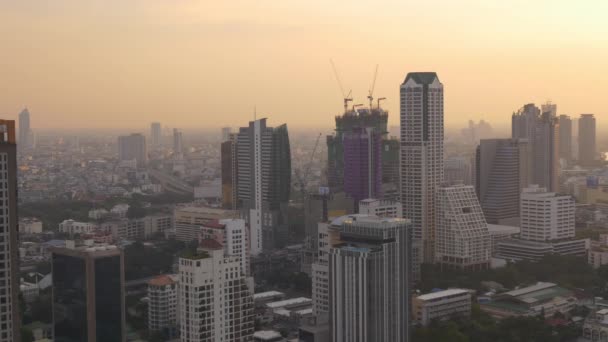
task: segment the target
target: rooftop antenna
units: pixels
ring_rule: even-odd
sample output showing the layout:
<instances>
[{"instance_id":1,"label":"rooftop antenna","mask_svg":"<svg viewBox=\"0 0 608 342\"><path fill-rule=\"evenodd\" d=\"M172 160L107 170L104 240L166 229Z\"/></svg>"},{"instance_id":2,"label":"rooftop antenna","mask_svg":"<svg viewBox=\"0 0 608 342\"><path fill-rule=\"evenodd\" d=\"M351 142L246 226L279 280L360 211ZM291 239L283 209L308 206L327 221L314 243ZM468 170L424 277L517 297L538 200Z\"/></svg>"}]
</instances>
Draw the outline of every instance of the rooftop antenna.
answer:
<instances>
[{"instance_id":1,"label":"rooftop antenna","mask_svg":"<svg viewBox=\"0 0 608 342\"><path fill-rule=\"evenodd\" d=\"M344 112L346 113L348 109L348 103L354 100L351 98L352 90L353 89L349 90L348 94L345 92L343 86L336 68L334 63L332 59L330 59L330 63L331 63L334 74L340 88L341 92L343 96L344 106Z\"/></svg>"},{"instance_id":2,"label":"rooftop antenna","mask_svg":"<svg viewBox=\"0 0 608 342\"><path fill-rule=\"evenodd\" d=\"M377 76L378 68L378 64L376 64L372 83L368 92L368 96L367 97L369 101L369 105L370 111L371 113L373 102L373 94L375 86Z\"/></svg>"}]
</instances>

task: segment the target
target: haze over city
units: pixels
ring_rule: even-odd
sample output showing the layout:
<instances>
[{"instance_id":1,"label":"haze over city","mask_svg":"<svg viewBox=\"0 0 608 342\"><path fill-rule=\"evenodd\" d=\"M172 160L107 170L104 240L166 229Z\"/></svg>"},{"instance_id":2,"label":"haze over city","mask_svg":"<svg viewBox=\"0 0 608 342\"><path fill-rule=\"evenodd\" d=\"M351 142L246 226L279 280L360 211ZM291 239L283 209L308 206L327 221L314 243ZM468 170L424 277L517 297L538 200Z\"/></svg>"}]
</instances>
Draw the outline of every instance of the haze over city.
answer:
<instances>
[{"instance_id":1,"label":"haze over city","mask_svg":"<svg viewBox=\"0 0 608 342\"><path fill-rule=\"evenodd\" d=\"M277 122L286 122L292 127L331 127L334 116L342 112L342 96L328 60L333 59L346 90L352 89L355 103L365 103L375 65L380 65L374 94L388 98L383 105L391 113L389 125L398 125L398 90L406 72L412 70L437 71L446 87L445 121L448 128L465 126L467 119L485 119L498 128L508 128L510 114L525 103L551 100L559 105L558 114L594 113L600 120L608 111L604 95L608 82L608 26L604 24L608 5L605 1L416 1L283 2L253 1L212 2L188 0L170 1L163 0L99 1L60 0L49 2L8 0L2 2L0 14L0 34L3 52L0 67L1 115L12 119L26 106L39 117L35 128L141 128L149 121L170 119L175 126L192 128L234 126L253 118L253 109Z\"/></svg>"}]
</instances>

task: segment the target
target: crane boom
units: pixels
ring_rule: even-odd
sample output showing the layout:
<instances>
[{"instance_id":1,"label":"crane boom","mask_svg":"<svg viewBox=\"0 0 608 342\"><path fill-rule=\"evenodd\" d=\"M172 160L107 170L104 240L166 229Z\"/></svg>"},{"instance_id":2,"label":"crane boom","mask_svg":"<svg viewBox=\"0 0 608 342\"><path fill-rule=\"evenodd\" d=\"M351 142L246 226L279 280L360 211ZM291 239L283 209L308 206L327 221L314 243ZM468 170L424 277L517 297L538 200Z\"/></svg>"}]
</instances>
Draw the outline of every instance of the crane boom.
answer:
<instances>
[{"instance_id":1,"label":"crane boom","mask_svg":"<svg viewBox=\"0 0 608 342\"><path fill-rule=\"evenodd\" d=\"M367 97L369 101L369 107L370 111L371 111L373 103L373 94L375 87L376 80L378 71L378 64L376 64L372 83L368 92L368 96Z\"/></svg>"},{"instance_id":2,"label":"crane boom","mask_svg":"<svg viewBox=\"0 0 608 342\"><path fill-rule=\"evenodd\" d=\"M338 73L334 63L332 59L330 59L330 62L332 66L333 72L342 94L344 103L344 112L346 112L348 107L348 102L354 101L353 100L351 96L353 90L349 90L348 95L345 91Z\"/></svg>"}]
</instances>

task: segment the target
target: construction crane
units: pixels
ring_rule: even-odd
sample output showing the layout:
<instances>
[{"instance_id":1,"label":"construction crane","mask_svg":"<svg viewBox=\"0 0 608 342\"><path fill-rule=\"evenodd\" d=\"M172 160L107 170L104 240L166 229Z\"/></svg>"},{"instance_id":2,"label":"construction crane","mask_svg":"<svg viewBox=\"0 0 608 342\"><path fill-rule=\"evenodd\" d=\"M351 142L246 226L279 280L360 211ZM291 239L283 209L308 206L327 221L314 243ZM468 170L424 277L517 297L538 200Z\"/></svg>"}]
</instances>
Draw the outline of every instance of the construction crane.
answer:
<instances>
[{"instance_id":1,"label":"construction crane","mask_svg":"<svg viewBox=\"0 0 608 342\"><path fill-rule=\"evenodd\" d=\"M330 59L330 63L331 63L334 74L340 88L341 92L343 96L344 106L344 111L346 114L348 107L348 103L353 101L352 96L352 88L347 94L344 90L343 86L336 68L334 63L332 59Z\"/></svg>"},{"instance_id":2,"label":"construction crane","mask_svg":"<svg viewBox=\"0 0 608 342\"><path fill-rule=\"evenodd\" d=\"M372 110L373 100L373 92L374 92L377 75L378 69L378 64L376 64L372 83L368 92L368 96L367 97L369 101L369 107L370 111Z\"/></svg>"},{"instance_id":3,"label":"construction crane","mask_svg":"<svg viewBox=\"0 0 608 342\"><path fill-rule=\"evenodd\" d=\"M356 104L352 106L352 111L355 112L356 112L356 108L359 107L364 106L364 104Z\"/></svg>"},{"instance_id":4,"label":"construction crane","mask_svg":"<svg viewBox=\"0 0 608 342\"><path fill-rule=\"evenodd\" d=\"M380 97L382 98L378 98L377 101L377 107L379 110L380 106L380 102L383 100L386 100L386 97Z\"/></svg>"},{"instance_id":5,"label":"construction crane","mask_svg":"<svg viewBox=\"0 0 608 342\"><path fill-rule=\"evenodd\" d=\"M300 190L303 196L307 195L307 190L306 190L308 182L308 179L313 160L314 160L314 156L318 147L319 142L322 135L320 132L316 139L315 144L310 157L310 160L306 167L304 175L297 175L299 179L300 186Z\"/></svg>"}]
</instances>

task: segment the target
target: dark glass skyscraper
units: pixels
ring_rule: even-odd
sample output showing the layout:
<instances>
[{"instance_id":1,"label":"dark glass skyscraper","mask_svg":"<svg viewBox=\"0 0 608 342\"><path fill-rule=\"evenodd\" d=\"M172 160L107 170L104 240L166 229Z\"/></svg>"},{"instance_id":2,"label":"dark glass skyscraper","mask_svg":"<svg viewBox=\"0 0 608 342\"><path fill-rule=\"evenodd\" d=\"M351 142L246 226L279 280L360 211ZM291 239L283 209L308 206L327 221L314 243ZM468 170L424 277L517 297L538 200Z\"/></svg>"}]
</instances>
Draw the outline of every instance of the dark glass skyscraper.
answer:
<instances>
[{"instance_id":1,"label":"dark glass skyscraper","mask_svg":"<svg viewBox=\"0 0 608 342\"><path fill-rule=\"evenodd\" d=\"M105 247L61 248L54 249L52 255L53 283L53 316L54 342L120 342L126 340L125 327L124 276L124 264L122 251L114 246Z\"/></svg>"},{"instance_id":2,"label":"dark glass skyscraper","mask_svg":"<svg viewBox=\"0 0 608 342\"><path fill-rule=\"evenodd\" d=\"M382 164L381 160L382 134L371 128L353 128L352 131L345 133L343 139L344 169L344 192L353 198L356 204L361 200L368 198L382 198Z\"/></svg>"}]
</instances>

